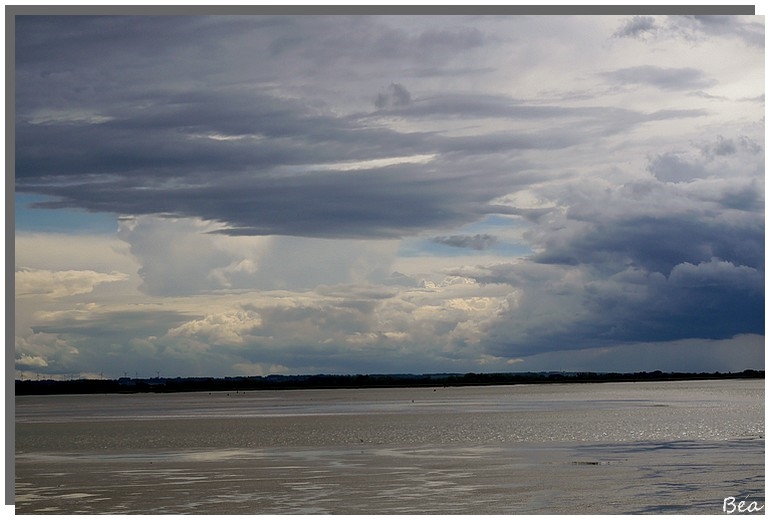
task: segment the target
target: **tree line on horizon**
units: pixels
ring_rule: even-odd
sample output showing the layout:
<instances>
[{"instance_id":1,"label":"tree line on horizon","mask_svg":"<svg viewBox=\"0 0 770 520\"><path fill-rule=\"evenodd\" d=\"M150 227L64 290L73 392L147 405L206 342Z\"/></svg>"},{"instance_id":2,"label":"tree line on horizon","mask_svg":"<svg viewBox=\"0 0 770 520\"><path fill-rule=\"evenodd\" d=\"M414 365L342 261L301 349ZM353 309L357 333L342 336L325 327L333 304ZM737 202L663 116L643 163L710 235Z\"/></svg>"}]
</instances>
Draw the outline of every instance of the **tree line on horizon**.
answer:
<instances>
[{"instance_id":1,"label":"tree line on horizon","mask_svg":"<svg viewBox=\"0 0 770 520\"><path fill-rule=\"evenodd\" d=\"M747 369L741 372L716 372L710 373L664 372L660 371L627 373L577 372L478 373L452 374L369 374L343 375L322 374L310 375L287 375L216 377L134 378L123 377L118 379L15 380L15 395L80 394L111 393L222 391L246 391L291 389L334 388L418 387L433 386L468 386L522 384L663 381L764 378L764 371Z\"/></svg>"}]
</instances>

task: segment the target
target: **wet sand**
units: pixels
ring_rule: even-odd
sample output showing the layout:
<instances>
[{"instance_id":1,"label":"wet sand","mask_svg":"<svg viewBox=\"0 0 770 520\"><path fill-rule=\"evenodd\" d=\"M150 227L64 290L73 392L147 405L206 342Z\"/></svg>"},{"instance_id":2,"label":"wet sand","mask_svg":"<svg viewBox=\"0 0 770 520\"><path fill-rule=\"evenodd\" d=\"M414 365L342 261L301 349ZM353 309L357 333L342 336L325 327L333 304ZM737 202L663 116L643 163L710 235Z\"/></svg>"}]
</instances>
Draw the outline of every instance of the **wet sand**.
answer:
<instances>
[{"instance_id":1,"label":"wet sand","mask_svg":"<svg viewBox=\"0 0 770 520\"><path fill-rule=\"evenodd\" d=\"M763 441L748 440L710 443L685 442L579 446L562 444L461 447L433 446L402 448L359 445L329 449L217 450L173 452L107 453L99 455L22 455L17 458L17 513L241 514L383 514L640 513L722 514L722 499L732 495L752 493L764 503Z\"/></svg>"},{"instance_id":2,"label":"wet sand","mask_svg":"<svg viewBox=\"0 0 770 520\"><path fill-rule=\"evenodd\" d=\"M390 399L361 404L362 394L355 394L355 409L338 409L339 394L322 394L332 408L317 405L318 394L290 395L291 412L277 413L274 404L260 416L253 402L224 416L154 418L158 410L142 409L133 420L78 415L46 422L44 415L28 414L16 423L16 514L165 514L524 514L621 514L646 513L723 514L723 500L730 496L764 505L764 416L755 408L745 411L763 386L754 386L743 407L727 406L734 399L709 399L701 386L667 404L636 389L603 387L592 394L616 396L586 405L580 394L591 389L565 389L545 404L541 392L526 405L515 409L495 402L509 398L510 389L460 393L474 396L472 406L439 407L435 402L418 412L410 406L394 407ZM297 410L296 403L310 395L316 405ZM526 400L523 393L510 401L518 405Z\"/></svg>"}]
</instances>

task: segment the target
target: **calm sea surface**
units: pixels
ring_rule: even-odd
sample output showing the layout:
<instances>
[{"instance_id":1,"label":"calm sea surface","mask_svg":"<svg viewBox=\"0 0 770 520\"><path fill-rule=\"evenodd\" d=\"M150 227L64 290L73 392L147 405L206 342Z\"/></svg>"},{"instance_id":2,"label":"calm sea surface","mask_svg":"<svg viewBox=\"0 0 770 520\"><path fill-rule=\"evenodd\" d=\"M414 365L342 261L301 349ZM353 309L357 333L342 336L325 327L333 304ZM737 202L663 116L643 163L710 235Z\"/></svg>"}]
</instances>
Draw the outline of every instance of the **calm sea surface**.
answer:
<instances>
[{"instance_id":1,"label":"calm sea surface","mask_svg":"<svg viewBox=\"0 0 770 520\"><path fill-rule=\"evenodd\" d=\"M16 514L181 514L507 514L516 513L617 514L644 513L722 514L725 497L764 507L764 380L727 380L717 381L621 383L434 388L316 390L76 396L22 396L16 398Z\"/></svg>"}]
</instances>

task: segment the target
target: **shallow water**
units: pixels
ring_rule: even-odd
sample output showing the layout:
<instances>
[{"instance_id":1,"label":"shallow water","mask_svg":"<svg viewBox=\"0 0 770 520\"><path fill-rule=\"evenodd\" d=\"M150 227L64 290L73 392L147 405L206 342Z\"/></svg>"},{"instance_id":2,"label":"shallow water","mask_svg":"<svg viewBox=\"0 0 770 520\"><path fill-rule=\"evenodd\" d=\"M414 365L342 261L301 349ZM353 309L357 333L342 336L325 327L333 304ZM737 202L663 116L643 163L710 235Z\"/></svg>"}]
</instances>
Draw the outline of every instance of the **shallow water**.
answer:
<instances>
[{"instance_id":1,"label":"shallow water","mask_svg":"<svg viewBox=\"0 0 770 520\"><path fill-rule=\"evenodd\" d=\"M82 513L304 514L315 513L352 514L666 513L723 514L723 500L730 496L764 507L764 380L732 380L695 382L574 384L478 387L275 391L215 393L16 397L16 513Z\"/></svg>"}]
</instances>

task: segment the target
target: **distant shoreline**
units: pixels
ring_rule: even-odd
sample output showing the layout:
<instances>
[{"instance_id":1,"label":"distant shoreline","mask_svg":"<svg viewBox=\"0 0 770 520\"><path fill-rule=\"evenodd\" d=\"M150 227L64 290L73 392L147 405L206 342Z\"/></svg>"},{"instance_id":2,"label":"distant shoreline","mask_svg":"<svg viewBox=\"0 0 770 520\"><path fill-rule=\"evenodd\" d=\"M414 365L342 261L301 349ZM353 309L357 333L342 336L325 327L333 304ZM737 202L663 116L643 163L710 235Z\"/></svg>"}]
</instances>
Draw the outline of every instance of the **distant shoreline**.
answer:
<instances>
[{"instance_id":1,"label":"distant shoreline","mask_svg":"<svg viewBox=\"0 0 770 520\"><path fill-rule=\"evenodd\" d=\"M572 372L483 373L385 374L330 375L326 374L308 375L287 375L216 377L135 378L52 380L15 380L15 395L99 394L110 393L156 393L218 391L247 391L293 389L320 389L414 387L507 385L532 384L673 381L737 379L764 379L764 371L748 370L740 372L689 373L660 371L627 373Z\"/></svg>"}]
</instances>

